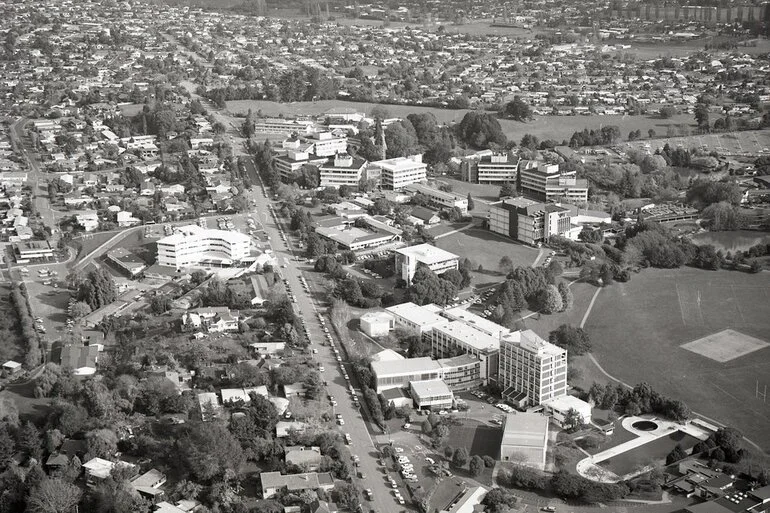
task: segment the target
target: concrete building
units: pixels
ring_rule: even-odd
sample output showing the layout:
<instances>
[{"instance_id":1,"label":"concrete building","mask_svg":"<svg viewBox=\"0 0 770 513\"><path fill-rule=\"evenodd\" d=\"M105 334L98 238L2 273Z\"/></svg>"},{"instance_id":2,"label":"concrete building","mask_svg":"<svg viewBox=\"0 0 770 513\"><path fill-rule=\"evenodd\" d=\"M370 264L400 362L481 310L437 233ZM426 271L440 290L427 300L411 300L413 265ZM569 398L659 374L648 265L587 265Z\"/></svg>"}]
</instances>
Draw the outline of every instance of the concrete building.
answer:
<instances>
[{"instance_id":1,"label":"concrete building","mask_svg":"<svg viewBox=\"0 0 770 513\"><path fill-rule=\"evenodd\" d=\"M463 354L470 355L480 361L479 378L483 383L487 383L490 378L494 378L498 372L499 363L500 341L499 337L489 335L462 321L447 321L434 327L431 332L431 350L434 358L447 358Z\"/></svg>"},{"instance_id":2,"label":"concrete building","mask_svg":"<svg viewBox=\"0 0 770 513\"><path fill-rule=\"evenodd\" d=\"M564 422L568 412L574 409L582 418L584 424L590 424L592 416L592 408L590 404L572 395L564 395L548 400L542 403L545 408L545 412L550 414L556 424L563 428L567 427Z\"/></svg>"},{"instance_id":3,"label":"concrete building","mask_svg":"<svg viewBox=\"0 0 770 513\"><path fill-rule=\"evenodd\" d=\"M520 160L517 156L504 153L496 153L489 155L478 156L474 158L468 158L464 159L461 165L461 176L463 180L473 183L501 185L504 183L516 183L518 174Z\"/></svg>"},{"instance_id":4,"label":"concrete building","mask_svg":"<svg viewBox=\"0 0 770 513\"><path fill-rule=\"evenodd\" d=\"M432 379L434 380L416 381L410 382L410 391L416 407L418 409L438 410L451 408L454 400L454 395L447 385L441 379Z\"/></svg>"},{"instance_id":5,"label":"concrete building","mask_svg":"<svg viewBox=\"0 0 770 513\"><path fill-rule=\"evenodd\" d=\"M326 163L319 166L320 187L339 187L343 185L358 189L367 162L363 159L352 156L346 153L339 153L329 159Z\"/></svg>"},{"instance_id":6,"label":"concrete building","mask_svg":"<svg viewBox=\"0 0 770 513\"><path fill-rule=\"evenodd\" d=\"M231 266L239 263L250 255L250 237L240 232L201 228L195 224L177 228L173 235L160 239L157 244L158 252L157 261L159 265L173 267L180 269L185 267L201 265Z\"/></svg>"},{"instance_id":7,"label":"concrete building","mask_svg":"<svg viewBox=\"0 0 770 513\"><path fill-rule=\"evenodd\" d=\"M356 251L379 246L399 240L403 231L378 221L370 216L366 215L358 217L365 222L366 228L354 226L354 220L342 217L324 218L314 222L315 231L319 236L335 242L345 249Z\"/></svg>"},{"instance_id":8,"label":"concrete building","mask_svg":"<svg viewBox=\"0 0 770 513\"><path fill-rule=\"evenodd\" d=\"M407 302L386 308L386 311L393 316L393 325L394 329L400 329L410 334L422 336L430 336L430 332L434 326L444 323L445 319L437 313L441 311L439 307L432 305L421 306L411 302Z\"/></svg>"},{"instance_id":9,"label":"concrete building","mask_svg":"<svg viewBox=\"0 0 770 513\"><path fill-rule=\"evenodd\" d=\"M481 361L476 357L469 355L461 355L453 357L434 360L428 357L388 359L380 359L370 363L375 379L377 393L394 388L406 388L414 381L421 381L439 379L445 382L451 390L466 390L478 386L481 382Z\"/></svg>"},{"instance_id":10,"label":"concrete building","mask_svg":"<svg viewBox=\"0 0 770 513\"><path fill-rule=\"evenodd\" d=\"M489 490L481 486L476 486L469 488L465 488L459 495L455 496L449 504L439 512L441 513L474 513L478 511L477 506L479 506Z\"/></svg>"},{"instance_id":11,"label":"concrete building","mask_svg":"<svg viewBox=\"0 0 770 513\"><path fill-rule=\"evenodd\" d=\"M422 161L422 155L418 154L407 157L401 157L377 161L370 163L369 166L380 170L380 179L381 185L384 189L395 190L399 190L408 185L427 180L427 166Z\"/></svg>"},{"instance_id":12,"label":"concrete building","mask_svg":"<svg viewBox=\"0 0 770 513\"><path fill-rule=\"evenodd\" d=\"M387 336L389 332L393 329L393 318L388 312L367 312L360 317L360 330L370 337L380 337Z\"/></svg>"},{"instance_id":13,"label":"concrete building","mask_svg":"<svg viewBox=\"0 0 770 513\"><path fill-rule=\"evenodd\" d=\"M117 248L107 252L107 257L108 259L131 277L133 277L139 274L145 269L147 268L147 264L140 258L136 255L124 248Z\"/></svg>"},{"instance_id":14,"label":"concrete building","mask_svg":"<svg viewBox=\"0 0 770 513\"><path fill-rule=\"evenodd\" d=\"M572 225L572 218L576 211L575 207L541 203L521 197L504 200L490 205L488 225L490 231L533 245L538 243L547 242L552 235L571 237L573 231L578 234L580 229Z\"/></svg>"},{"instance_id":15,"label":"concrete building","mask_svg":"<svg viewBox=\"0 0 770 513\"><path fill-rule=\"evenodd\" d=\"M54 256L54 250L48 241L31 241L17 242L12 245L17 262L21 263L27 260L53 258Z\"/></svg>"},{"instance_id":16,"label":"concrete building","mask_svg":"<svg viewBox=\"0 0 770 513\"><path fill-rule=\"evenodd\" d=\"M404 280L407 284L411 284L412 279L418 264L423 264L427 266L436 274L440 274L451 269L458 269L459 263L459 256L429 244L422 244L414 246L408 247L395 250L396 255L395 268L400 278Z\"/></svg>"},{"instance_id":17,"label":"concrete building","mask_svg":"<svg viewBox=\"0 0 770 513\"><path fill-rule=\"evenodd\" d=\"M514 413L505 415L503 429L503 436L500 449L500 460L504 462L508 461L527 466L540 470L544 470L546 462L549 418L538 413Z\"/></svg>"},{"instance_id":18,"label":"concrete building","mask_svg":"<svg viewBox=\"0 0 770 513\"><path fill-rule=\"evenodd\" d=\"M498 382L503 391L503 398L515 406L520 408L539 405L567 394L567 351L542 339L531 330L510 332L501 338L499 360L499 377Z\"/></svg>"},{"instance_id":19,"label":"concrete building","mask_svg":"<svg viewBox=\"0 0 770 513\"><path fill-rule=\"evenodd\" d=\"M402 190L407 193L415 195L419 194L425 196L429 201L431 206L440 209L447 209L458 208L465 216L468 211L468 203L467 196L458 195L451 192L443 191L434 188L423 184L412 184L405 186Z\"/></svg>"},{"instance_id":20,"label":"concrete building","mask_svg":"<svg viewBox=\"0 0 770 513\"><path fill-rule=\"evenodd\" d=\"M572 203L587 202L588 198L588 180L576 178L576 171L560 171L559 165L543 164L533 161L523 161L519 167L520 183L520 192L526 196L539 201L547 203L563 201Z\"/></svg>"},{"instance_id":21,"label":"concrete building","mask_svg":"<svg viewBox=\"0 0 770 513\"><path fill-rule=\"evenodd\" d=\"M313 133L304 138L303 141L313 145L312 152L319 157L330 157L339 154L343 154L347 153L347 146L348 142L346 136L335 136L332 132L324 131Z\"/></svg>"}]
</instances>

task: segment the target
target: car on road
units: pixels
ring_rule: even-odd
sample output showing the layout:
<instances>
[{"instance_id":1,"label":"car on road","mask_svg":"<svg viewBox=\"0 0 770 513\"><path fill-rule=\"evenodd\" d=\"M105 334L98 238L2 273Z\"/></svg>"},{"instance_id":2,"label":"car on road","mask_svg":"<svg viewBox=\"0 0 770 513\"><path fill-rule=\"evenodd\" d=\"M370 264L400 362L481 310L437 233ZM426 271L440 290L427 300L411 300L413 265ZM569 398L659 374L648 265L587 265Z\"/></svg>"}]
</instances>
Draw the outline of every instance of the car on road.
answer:
<instances>
[{"instance_id":1,"label":"car on road","mask_svg":"<svg viewBox=\"0 0 770 513\"><path fill-rule=\"evenodd\" d=\"M556 511L555 507L550 506L546 506L546 507L539 508L542 510L540 511L546 512L553 513Z\"/></svg>"},{"instance_id":2,"label":"car on road","mask_svg":"<svg viewBox=\"0 0 770 513\"><path fill-rule=\"evenodd\" d=\"M325 370L326 369L322 366L319 366L318 369L319 372L324 372Z\"/></svg>"},{"instance_id":3,"label":"car on road","mask_svg":"<svg viewBox=\"0 0 770 513\"><path fill-rule=\"evenodd\" d=\"M345 425L344 419L340 418L337 419L337 424L341 426Z\"/></svg>"},{"instance_id":4,"label":"car on road","mask_svg":"<svg viewBox=\"0 0 770 513\"><path fill-rule=\"evenodd\" d=\"M373 493L371 489L365 489L364 492L366 499L370 501L373 499Z\"/></svg>"}]
</instances>

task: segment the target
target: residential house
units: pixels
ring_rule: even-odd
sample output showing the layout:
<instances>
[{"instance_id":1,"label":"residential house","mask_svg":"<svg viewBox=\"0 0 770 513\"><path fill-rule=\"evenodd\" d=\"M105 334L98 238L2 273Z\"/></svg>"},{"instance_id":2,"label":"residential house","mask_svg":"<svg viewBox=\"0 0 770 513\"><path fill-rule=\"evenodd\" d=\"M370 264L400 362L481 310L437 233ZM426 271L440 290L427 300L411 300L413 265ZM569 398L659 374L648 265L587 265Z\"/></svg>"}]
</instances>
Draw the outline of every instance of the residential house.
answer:
<instances>
[{"instance_id":1,"label":"residential house","mask_svg":"<svg viewBox=\"0 0 770 513\"><path fill-rule=\"evenodd\" d=\"M285 489L291 492L299 492L307 490L315 491L321 489L327 492L334 488L334 477L329 473L319 473L313 472L298 474L283 475L279 472L262 472L260 478L263 498L268 499L277 494L280 490Z\"/></svg>"}]
</instances>

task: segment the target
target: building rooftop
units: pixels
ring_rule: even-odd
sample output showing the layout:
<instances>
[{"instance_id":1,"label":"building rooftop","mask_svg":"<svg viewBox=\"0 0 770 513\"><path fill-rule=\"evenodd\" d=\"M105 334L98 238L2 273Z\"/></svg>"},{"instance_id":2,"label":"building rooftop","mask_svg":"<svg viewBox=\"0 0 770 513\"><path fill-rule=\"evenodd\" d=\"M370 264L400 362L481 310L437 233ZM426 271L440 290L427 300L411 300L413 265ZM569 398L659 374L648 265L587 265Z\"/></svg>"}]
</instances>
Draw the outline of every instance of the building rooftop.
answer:
<instances>
[{"instance_id":1,"label":"building rooftop","mask_svg":"<svg viewBox=\"0 0 770 513\"><path fill-rule=\"evenodd\" d=\"M579 412L583 411L586 407L591 408L590 404L572 395L564 395L546 401L542 404L561 412L565 412L572 408L573 408Z\"/></svg>"},{"instance_id":2,"label":"building rooftop","mask_svg":"<svg viewBox=\"0 0 770 513\"><path fill-rule=\"evenodd\" d=\"M437 332L440 332L459 340L465 344L479 351L492 351L499 350L500 344L500 340L497 336L493 336L483 332L476 328L462 321L447 321L432 328Z\"/></svg>"},{"instance_id":3,"label":"building rooftop","mask_svg":"<svg viewBox=\"0 0 770 513\"><path fill-rule=\"evenodd\" d=\"M418 245L404 248L396 249L395 252L411 258L415 258L417 261L428 265L445 261L459 258L457 255L432 245L428 244L420 244Z\"/></svg>"},{"instance_id":4,"label":"building rooftop","mask_svg":"<svg viewBox=\"0 0 770 513\"><path fill-rule=\"evenodd\" d=\"M438 362L428 357L413 358L400 360L380 361L374 361L370 364L373 372L379 377L390 375L408 374L418 372L438 372L441 368Z\"/></svg>"},{"instance_id":5,"label":"building rooftop","mask_svg":"<svg viewBox=\"0 0 770 513\"><path fill-rule=\"evenodd\" d=\"M502 444L524 447L544 447L547 441L549 418L539 413L513 413L505 415L505 420L503 432Z\"/></svg>"},{"instance_id":6,"label":"building rooftop","mask_svg":"<svg viewBox=\"0 0 770 513\"><path fill-rule=\"evenodd\" d=\"M426 307L417 305L411 302L407 302L386 308L387 311L396 316L400 317L421 327L428 326L432 326L444 322L445 319L433 311Z\"/></svg>"},{"instance_id":7,"label":"building rooftop","mask_svg":"<svg viewBox=\"0 0 770 513\"><path fill-rule=\"evenodd\" d=\"M414 381L410 383L411 388L418 397L428 397L449 396L453 395L451 390L442 379L433 379L432 380Z\"/></svg>"},{"instance_id":8,"label":"building rooftop","mask_svg":"<svg viewBox=\"0 0 770 513\"><path fill-rule=\"evenodd\" d=\"M175 245L183 242L190 238L211 239L218 239L227 241L231 244L242 243L249 243L250 239L248 236L239 232L205 228L195 225L189 225L177 228L177 232L172 235L159 239L157 243L160 245Z\"/></svg>"},{"instance_id":9,"label":"building rooftop","mask_svg":"<svg viewBox=\"0 0 770 513\"><path fill-rule=\"evenodd\" d=\"M386 349L371 356L372 361L377 361L381 362L390 361L400 361L405 360L405 357L395 351L391 349Z\"/></svg>"},{"instance_id":10,"label":"building rooftop","mask_svg":"<svg viewBox=\"0 0 770 513\"><path fill-rule=\"evenodd\" d=\"M510 332L502 337L502 341L513 343L520 346L524 349L542 356L557 356L562 354L566 354L567 350L557 346L543 339L530 329Z\"/></svg>"},{"instance_id":11,"label":"building rooftop","mask_svg":"<svg viewBox=\"0 0 770 513\"><path fill-rule=\"evenodd\" d=\"M489 335L496 337L509 333L510 330L490 320L475 314L461 307L456 307L443 310L443 315L448 319L461 321Z\"/></svg>"}]
</instances>

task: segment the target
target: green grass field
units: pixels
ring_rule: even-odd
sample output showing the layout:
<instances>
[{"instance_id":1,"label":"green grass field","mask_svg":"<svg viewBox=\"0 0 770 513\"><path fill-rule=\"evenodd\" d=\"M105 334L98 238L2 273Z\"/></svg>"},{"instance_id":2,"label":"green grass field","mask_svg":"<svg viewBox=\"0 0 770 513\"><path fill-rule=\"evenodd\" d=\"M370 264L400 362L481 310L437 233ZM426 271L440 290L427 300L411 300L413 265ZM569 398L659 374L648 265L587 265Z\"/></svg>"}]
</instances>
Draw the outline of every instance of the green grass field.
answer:
<instances>
[{"instance_id":1,"label":"green grass field","mask_svg":"<svg viewBox=\"0 0 770 513\"><path fill-rule=\"evenodd\" d=\"M654 129L658 135L665 135L669 125L678 126L682 124L694 125L693 115L681 114L666 120L648 116L543 116L526 123L504 119L500 119L501 126L508 138L518 143L525 134L529 133L541 139L568 140L574 132L585 128L596 129L609 125L615 125L619 127L624 140L630 131L640 129L645 138L649 129ZM351 108L368 114L376 104L334 100L325 100L313 102L295 102L286 104L261 100L238 100L227 102L227 110L235 114L244 114L251 108L255 113L261 109L264 116L277 116L281 114L288 117L303 115L320 115L333 108ZM468 110L452 110L427 107L399 105L384 105L393 116L404 117L412 113L432 112L438 121L444 123L460 122Z\"/></svg>"},{"instance_id":2,"label":"green grass field","mask_svg":"<svg viewBox=\"0 0 770 513\"><path fill-rule=\"evenodd\" d=\"M766 450L770 449L770 431L766 430L770 417L770 405L754 395L758 380L760 389L770 384L770 348L766 347L722 363L706 356L684 349L682 345L728 328L770 343L770 273L749 274L732 271L706 271L684 268L677 270L645 270L624 284L614 284L600 293L585 326L593 343L593 354L607 372L631 385L645 381L662 394L683 400L695 411L722 423L736 427ZM728 336L723 343L731 343Z\"/></svg>"}]
</instances>

